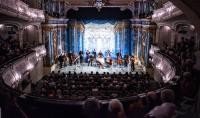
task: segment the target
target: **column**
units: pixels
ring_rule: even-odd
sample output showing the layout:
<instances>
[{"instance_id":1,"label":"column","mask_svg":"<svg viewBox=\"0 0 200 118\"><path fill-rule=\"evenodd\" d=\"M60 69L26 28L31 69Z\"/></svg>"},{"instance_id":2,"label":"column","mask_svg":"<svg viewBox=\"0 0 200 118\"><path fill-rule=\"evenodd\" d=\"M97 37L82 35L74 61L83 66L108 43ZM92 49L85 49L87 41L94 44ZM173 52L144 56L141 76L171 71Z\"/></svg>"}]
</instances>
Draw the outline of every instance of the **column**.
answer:
<instances>
[{"instance_id":1,"label":"column","mask_svg":"<svg viewBox=\"0 0 200 118\"><path fill-rule=\"evenodd\" d=\"M134 32L134 28L132 26L131 31L131 37L130 42L131 46L130 44L131 53L130 51L131 55L133 55L135 54L135 46L134 39L135 41Z\"/></svg>"},{"instance_id":2,"label":"column","mask_svg":"<svg viewBox=\"0 0 200 118\"><path fill-rule=\"evenodd\" d=\"M25 29L21 28L19 30L19 38L20 48L23 48L23 36L24 30Z\"/></svg>"},{"instance_id":3,"label":"column","mask_svg":"<svg viewBox=\"0 0 200 118\"><path fill-rule=\"evenodd\" d=\"M171 42L170 46L173 47L175 44L175 36L176 34L175 29L171 29Z\"/></svg>"},{"instance_id":4,"label":"column","mask_svg":"<svg viewBox=\"0 0 200 118\"><path fill-rule=\"evenodd\" d=\"M160 33L159 35L160 31L160 27L157 27L156 32L156 38L155 42L152 42L158 44L159 39L160 35L159 37Z\"/></svg>"},{"instance_id":5,"label":"column","mask_svg":"<svg viewBox=\"0 0 200 118\"><path fill-rule=\"evenodd\" d=\"M42 44L42 30L41 26L38 26L38 36L39 40L38 38L39 44Z\"/></svg>"}]
</instances>

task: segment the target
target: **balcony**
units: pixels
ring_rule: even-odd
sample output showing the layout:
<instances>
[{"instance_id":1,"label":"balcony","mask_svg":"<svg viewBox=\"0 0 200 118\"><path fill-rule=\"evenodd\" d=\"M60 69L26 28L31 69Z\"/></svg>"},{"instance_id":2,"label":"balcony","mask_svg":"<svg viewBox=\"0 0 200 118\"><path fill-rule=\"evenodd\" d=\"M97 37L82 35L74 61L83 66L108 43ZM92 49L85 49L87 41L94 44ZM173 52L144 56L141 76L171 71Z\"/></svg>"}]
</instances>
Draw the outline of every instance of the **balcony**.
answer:
<instances>
[{"instance_id":1,"label":"balcony","mask_svg":"<svg viewBox=\"0 0 200 118\"><path fill-rule=\"evenodd\" d=\"M26 4L23 2L19 0L0 0L0 13L8 15L8 16L17 17L24 20L38 22L43 22L45 20L45 16L44 15L43 10L35 9L31 8Z\"/></svg>"},{"instance_id":2,"label":"balcony","mask_svg":"<svg viewBox=\"0 0 200 118\"><path fill-rule=\"evenodd\" d=\"M152 16L152 20L156 22L162 21L175 17L183 14L183 12L179 9L172 3L170 2L166 2L163 6L163 7L156 10L155 10L153 15Z\"/></svg>"},{"instance_id":3,"label":"balcony","mask_svg":"<svg viewBox=\"0 0 200 118\"><path fill-rule=\"evenodd\" d=\"M162 77L162 81L165 83L167 83L173 80L173 79L176 75L178 70L177 71L176 65L169 59L171 58L166 57L164 54L159 52L159 48L155 46L152 45L149 54L150 52L151 59L152 60L150 60L154 68L155 69L159 72Z\"/></svg>"},{"instance_id":4,"label":"balcony","mask_svg":"<svg viewBox=\"0 0 200 118\"><path fill-rule=\"evenodd\" d=\"M0 72L3 80L6 85L12 88L16 88L21 80L23 80L23 77L24 73L29 72L32 70L39 60L41 60L46 54L46 50L44 45L42 45L37 47L36 47L32 49L33 51L31 53L20 56L19 59L18 59L7 64L6 64L0 68Z\"/></svg>"}]
</instances>

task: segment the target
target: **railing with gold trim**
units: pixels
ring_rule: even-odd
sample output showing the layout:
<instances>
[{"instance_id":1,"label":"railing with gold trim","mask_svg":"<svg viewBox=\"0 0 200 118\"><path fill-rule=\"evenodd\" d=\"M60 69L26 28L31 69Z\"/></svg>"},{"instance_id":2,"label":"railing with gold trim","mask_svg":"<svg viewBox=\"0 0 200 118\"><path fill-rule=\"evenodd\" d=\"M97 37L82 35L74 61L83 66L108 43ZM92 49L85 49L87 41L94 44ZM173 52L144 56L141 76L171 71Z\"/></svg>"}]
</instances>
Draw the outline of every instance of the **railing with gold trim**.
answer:
<instances>
[{"instance_id":1,"label":"railing with gold trim","mask_svg":"<svg viewBox=\"0 0 200 118\"><path fill-rule=\"evenodd\" d=\"M149 54L150 52L151 59L152 60L150 60L154 68L154 69L158 70L158 71L162 77L163 82L166 83L170 82L175 77L177 73L176 65L168 58L161 53L159 53L159 48L155 46L152 45Z\"/></svg>"},{"instance_id":2,"label":"railing with gold trim","mask_svg":"<svg viewBox=\"0 0 200 118\"><path fill-rule=\"evenodd\" d=\"M5 66L1 68L1 75L4 83L8 86L12 88L16 88L20 82L21 81L23 80L23 76L26 72L30 72L34 67L38 61L39 60L44 56L46 55L46 50L44 45L40 46L39 46L33 49L34 51L29 54L23 56L15 61L5 65Z\"/></svg>"},{"instance_id":3,"label":"railing with gold trim","mask_svg":"<svg viewBox=\"0 0 200 118\"><path fill-rule=\"evenodd\" d=\"M162 8L154 10L154 14L152 16L152 20L155 21L159 22L160 21L166 20L172 18L176 16L178 16L182 14L183 14L183 12L175 6L172 2L169 1L165 3Z\"/></svg>"},{"instance_id":4,"label":"railing with gold trim","mask_svg":"<svg viewBox=\"0 0 200 118\"><path fill-rule=\"evenodd\" d=\"M22 18L22 19L30 21L36 21L43 22L45 19L44 13L43 10L42 10L31 8L26 4L20 0L0 0L0 12L2 13L10 16Z\"/></svg>"}]
</instances>

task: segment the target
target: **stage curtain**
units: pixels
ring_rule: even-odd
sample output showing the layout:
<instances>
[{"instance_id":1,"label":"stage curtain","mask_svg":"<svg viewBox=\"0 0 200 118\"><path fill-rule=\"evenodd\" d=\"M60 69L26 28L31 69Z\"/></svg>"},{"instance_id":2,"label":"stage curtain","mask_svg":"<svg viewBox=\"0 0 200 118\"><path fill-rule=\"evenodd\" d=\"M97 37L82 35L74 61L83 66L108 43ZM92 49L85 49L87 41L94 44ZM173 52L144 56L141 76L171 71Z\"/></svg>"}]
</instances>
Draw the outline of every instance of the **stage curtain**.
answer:
<instances>
[{"instance_id":1,"label":"stage curtain","mask_svg":"<svg viewBox=\"0 0 200 118\"><path fill-rule=\"evenodd\" d=\"M116 53L120 51L121 50L122 55L128 54L129 55L133 53L131 52L133 47L133 46L131 42L135 41L134 40L132 36L131 38L131 32L130 23L127 19L126 21L122 21L116 22L115 29L115 47L116 47L115 51Z\"/></svg>"},{"instance_id":2,"label":"stage curtain","mask_svg":"<svg viewBox=\"0 0 200 118\"><path fill-rule=\"evenodd\" d=\"M69 26L67 30L67 41L64 43L68 43L64 45L68 46L67 47L65 51L68 52L78 53L81 50L83 50L83 39L84 27L82 22L80 21L74 20L70 20L68 23Z\"/></svg>"}]
</instances>

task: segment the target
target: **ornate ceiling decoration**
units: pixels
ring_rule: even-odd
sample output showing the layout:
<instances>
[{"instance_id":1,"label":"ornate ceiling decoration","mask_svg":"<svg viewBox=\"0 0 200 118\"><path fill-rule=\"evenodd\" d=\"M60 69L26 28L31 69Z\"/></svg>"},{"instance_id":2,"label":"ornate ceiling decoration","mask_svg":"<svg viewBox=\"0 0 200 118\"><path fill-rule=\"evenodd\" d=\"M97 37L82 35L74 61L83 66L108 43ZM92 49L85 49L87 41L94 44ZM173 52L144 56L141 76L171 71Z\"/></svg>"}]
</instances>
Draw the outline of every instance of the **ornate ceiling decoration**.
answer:
<instances>
[{"instance_id":1,"label":"ornate ceiling decoration","mask_svg":"<svg viewBox=\"0 0 200 118\"><path fill-rule=\"evenodd\" d=\"M154 10L158 7L158 3L163 0L44 0L43 4L42 2L43 10L45 10L48 15L56 17L61 17L66 16L67 11L71 9L75 10L79 10L79 8L90 7L96 7L98 10L99 11L104 7L114 7L121 8L122 11L128 9L132 12L133 16L133 17L140 18L144 18L148 17L152 15Z\"/></svg>"}]
</instances>

